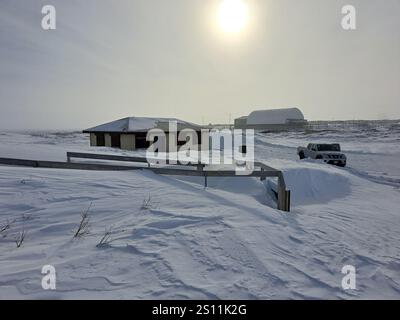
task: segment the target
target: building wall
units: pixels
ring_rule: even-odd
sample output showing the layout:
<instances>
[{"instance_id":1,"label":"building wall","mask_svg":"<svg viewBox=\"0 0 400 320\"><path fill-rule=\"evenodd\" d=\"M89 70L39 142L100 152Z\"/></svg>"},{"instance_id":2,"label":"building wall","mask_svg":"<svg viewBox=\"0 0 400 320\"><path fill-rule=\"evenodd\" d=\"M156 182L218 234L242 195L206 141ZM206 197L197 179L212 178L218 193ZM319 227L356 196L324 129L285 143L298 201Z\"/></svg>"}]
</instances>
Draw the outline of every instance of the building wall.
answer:
<instances>
[{"instance_id":1,"label":"building wall","mask_svg":"<svg viewBox=\"0 0 400 320\"><path fill-rule=\"evenodd\" d=\"M135 150L136 146L135 145L135 135L133 134L121 134L121 149L128 150Z\"/></svg>"},{"instance_id":2,"label":"building wall","mask_svg":"<svg viewBox=\"0 0 400 320\"><path fill-rule=\"evenodd\" d=\"M285 125L288 120L304 120L304 116L302 112L297 108L287 108L285 109L277 109L261 110L253 111L248 117L247 121L247 125Z\"/></svg>"},{"instance_id":3,"label":"building wall","mask_svg":"<svg viewBox=\"0 0 400 320\"><path fill-rule=\"evenodd\" d=\"M239 119L235 119L234 123L234 127L237 129L242 129L246 128L247 124L247 118L237 118Z\"/></svg>"},{"instance_id":4,"label":"building wall","mask_svg":"<svg viewBox=\"0 0 400 320\"><path fill-rule=\"evenodd\" d=\"M111 139L111 135L109 134L105 134L105 146L107 147L111 147L112 145Z\"/></svg>"},{"instance_id":5,"label":"building wall","mask_svg":"<svg viewBox=\"0 0 400 320\"><path fill-rule=\"evenodd\" d=\"M149 147L150 143L146 141L146 133L108 133L90 133L90 146L101 146L119 148L126 150L136 150L136 148L143 148L145 149ZM178 133L173 136L168 132L165 132L166 146L166 150L169 151L169 143L171 139L174 139L179 149L180 146L187 142L177 141ZM98 141L97 136L99 135L104 136L104 145L98 145ZM201 132L194 132L197 136L197 141L199 145L201 142ZM118 138L118 140L115 139Z\"/></svg>"},{"instance_id":6,"label":"building wall","mask_svg":"<svg viewBox=\"0 0 400 320\"><path fill-rule=\"evenodd\" d=\"M306 123L301 123L297 124L273 124L253 125L249 125L242 127L235 127L235 129L251 129L263 131L284 131L298 129L302 129L306 127Z\"/></svg>"},{"instance_id":7,"label":"building wall","mask_svg":"<svg viewBox=\"0 0 400 320\"><path fill-rule=\"evenodd\" d=\"M95 134L94 133L90 133L90 146L97 146L97 138Z\"/></svg>"}]
</instances>

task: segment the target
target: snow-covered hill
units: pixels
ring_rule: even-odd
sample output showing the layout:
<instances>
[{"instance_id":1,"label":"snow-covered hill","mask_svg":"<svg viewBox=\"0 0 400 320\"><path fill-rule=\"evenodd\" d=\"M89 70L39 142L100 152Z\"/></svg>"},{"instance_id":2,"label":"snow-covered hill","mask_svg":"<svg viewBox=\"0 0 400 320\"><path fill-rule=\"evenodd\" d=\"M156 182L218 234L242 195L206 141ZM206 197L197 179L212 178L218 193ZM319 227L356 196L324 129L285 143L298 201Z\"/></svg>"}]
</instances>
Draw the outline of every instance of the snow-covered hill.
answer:
<instances>
[{"instance_id":1,"label":"snow-covered hill","mask_svg":"<svg viewBox=\"0 0 400 320\"><path fill-rule=\"evenodd\" d=\"M93 172L0 166L0 225L11 224L0 236L0 298L124 298L167 299L171 298L288 299L319 298L335 299L364 298L400 298L400 194L398 186L379 179L375 182L359 168L341 169L317 163L296 160L292 148L268 144L263 137L258 137L257 152L260 159L283 170L288 186L292 191L292 213L277 211L265 184L256 179L243 177L210 179L208 188L204 189L202 179L158 176L150 172ZM1 137L0 155L33 158L65 159L65 151L88 150L86 139L79 134L26 134L4 133ZM41 267L50 264L57 269L57 291L44 291L41 286ZM357 272L357 290L344 291L341 286L343 265L355 265ZM72 239L82 212L89 208L90 233L79 239ZM111 230L111 243L96 247L106 230ZM15 239L23 229L27 236L19 249L16 245Z\"/></svg>"}]
</instances>

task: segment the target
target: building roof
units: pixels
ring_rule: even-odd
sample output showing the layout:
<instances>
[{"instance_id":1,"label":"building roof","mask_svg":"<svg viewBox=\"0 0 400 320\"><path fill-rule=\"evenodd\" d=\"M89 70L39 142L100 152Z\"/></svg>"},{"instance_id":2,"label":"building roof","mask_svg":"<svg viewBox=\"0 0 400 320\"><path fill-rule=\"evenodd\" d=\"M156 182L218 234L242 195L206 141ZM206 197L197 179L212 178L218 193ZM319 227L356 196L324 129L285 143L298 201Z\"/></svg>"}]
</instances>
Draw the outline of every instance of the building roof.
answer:
<instances>
[{"instance_id":1,"label":"building roof","mask_svg":"<svg viewBox=\"0 0 400 320\"><path fill-rule=\"evenodd\" d=\"M174 118L162 118L140 117L127 117L122 119L121 119L90 128L83 131L85 133L96 132L123 133L146 132L152 129L157 128L161 128L168 131L168 125L170 121L176 121L177 123L178 129L188 128L195 129L200 129L199 125Z\"/></svg>"},{"instance_id":2,"label":"building roof","mask_svg":"<svg viewBox=\"0 0 400 320\"><path fill-rule=\"evenodd\" d=\"M240 117L235 119L236 120L243 120L248 118L248 116L244 116Z\"/></svg>"},{"instance_id":3,"label":"building roof","mask_svg":"<svg viewBox=\"0 0 400 320\"><path fill-rule=\"evenodd\" d=\"M285 109L279 109L261 110L255 111L250 114L247 119L247 125L262 125L269 124L267 125L281 124L285 124L292 120L305 120L303 113L297 108L287 108Z\"/></svg>"}]
</instances>

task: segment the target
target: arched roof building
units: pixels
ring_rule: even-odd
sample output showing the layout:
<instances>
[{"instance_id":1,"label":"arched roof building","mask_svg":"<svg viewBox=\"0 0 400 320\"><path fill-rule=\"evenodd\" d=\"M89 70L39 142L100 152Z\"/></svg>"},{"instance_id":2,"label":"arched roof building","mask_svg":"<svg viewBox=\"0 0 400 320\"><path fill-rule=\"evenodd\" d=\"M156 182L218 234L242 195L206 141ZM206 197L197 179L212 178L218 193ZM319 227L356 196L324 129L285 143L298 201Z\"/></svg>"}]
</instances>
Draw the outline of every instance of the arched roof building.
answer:
<instances>
[{"instance_id":1,"label":"arched roof building","mask_svg":"<svg viewBox=\"0 0 400 320\"><path fill-rule=\"evenodd\" d=\"M249 129L264 130L268 131L283 130L304 126L307 122L305 119L303 114L300 109L296 108L287 108L283 109L275 109L259 110L251 112L248 116L241 117L235 120L235 128L242 129L248 128Z\"/></svg>"}]
</instances>

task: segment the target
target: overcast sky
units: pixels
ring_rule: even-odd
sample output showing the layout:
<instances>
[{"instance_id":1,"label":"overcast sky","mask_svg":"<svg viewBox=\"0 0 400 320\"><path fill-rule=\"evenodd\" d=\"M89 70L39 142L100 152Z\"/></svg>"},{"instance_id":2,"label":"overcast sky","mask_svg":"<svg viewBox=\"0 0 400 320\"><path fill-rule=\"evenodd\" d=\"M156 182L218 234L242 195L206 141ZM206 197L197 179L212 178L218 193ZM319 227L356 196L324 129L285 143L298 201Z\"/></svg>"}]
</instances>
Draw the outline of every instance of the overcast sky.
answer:
<instances>
[{"instance_id":1,"label":"overcast sky","mask_svg":"<svg viewBox=\"0 0 400 320\"><path fill-rule=\"evenodd\" d=\"M249 7L249 22L238 35L223 34L215 20L219 0L0 0L0 129L80 129L127 116L151 116L176 117L199 123L223 123L259 108L299 107L308 119L373 119L400 118L400 0L247 0ZM341 7L346 4L353 4L357 10L357 31L344 31L341 26ZM44 4L53 4L57 11L57 30L45 31L41 28L41 9Z\"/></svg>"}]
</instances>

